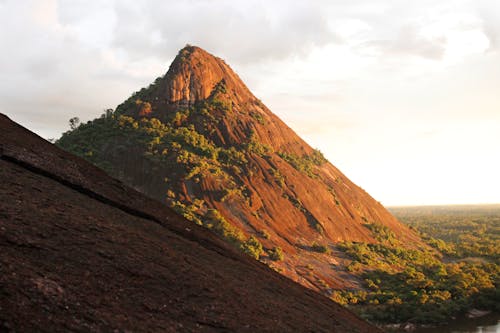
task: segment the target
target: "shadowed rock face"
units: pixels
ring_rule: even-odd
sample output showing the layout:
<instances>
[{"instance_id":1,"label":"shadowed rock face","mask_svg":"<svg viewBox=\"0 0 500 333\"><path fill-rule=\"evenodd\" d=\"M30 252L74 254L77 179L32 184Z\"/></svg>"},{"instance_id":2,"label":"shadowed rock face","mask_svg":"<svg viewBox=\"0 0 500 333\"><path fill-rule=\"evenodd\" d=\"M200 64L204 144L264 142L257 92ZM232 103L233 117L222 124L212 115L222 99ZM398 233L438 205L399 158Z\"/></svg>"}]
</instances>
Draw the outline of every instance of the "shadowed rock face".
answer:
<instances>
[{"instance_id":1,"label":"shadowed rock face","mask_svg":"<svg viewBox=\"0 0 500 333\"><path fill-rule=\"evenodd\" d=\"M258 262L238 252L207 230L183 219L164 205L129 188L83 160L65 152L11 121L0 114L0 332L64 332L68 331L97 332L125 331L142 332L234 332L374 332L378 330L328 299L291 281Z\"/></svg>"},{"instance_id":2,"label":"shadowed rock face","mask_svg":"<svg viewBox=\"0 0 500 333\"><path fill-rule=\"evenodd\" d=\"M173 202L166 194L170 191L180 203L189 205L198 200L204 200L199 215L210 209L215 209L231 224L247 236L255 235L265 248L281 247L285 255L282 262L273 262L264 254L261 259L292 279L310 288L323 291L327 294L334 288L358 288L360 283L344 269L349 262L334 246L339 242L347 241L362 242L378 242L366 224L378 224L388 228L409 247L423 246L418 236L394 218L384 207L351 181L305 142L253 95L241 80L224 61L197 47L189 46L180 51L164 77L158 79L150 87L145 88L117 107L114 117L130 115L139 125L143 119L158 119L175 130L188 127L216 149L234 150L244 156L244 161L235 167L224 165L220 160L208 161L223 172L201 172L193 178L194 167L188 166L186 171L180 164L174 148L147 152L137 144L130 144L131 140L127 132L113 132L107 141L90 152L95 161L106 163L110 174L146 194L163 202ZM64 135L59 142L62 147L88 158L88 152L74 148L79 142L91 140L79 131ZM310 250L313 242L331 248L332 254L321 254ZM90 134L93 125L86 127Z\"/></svg>"}]
</instances>

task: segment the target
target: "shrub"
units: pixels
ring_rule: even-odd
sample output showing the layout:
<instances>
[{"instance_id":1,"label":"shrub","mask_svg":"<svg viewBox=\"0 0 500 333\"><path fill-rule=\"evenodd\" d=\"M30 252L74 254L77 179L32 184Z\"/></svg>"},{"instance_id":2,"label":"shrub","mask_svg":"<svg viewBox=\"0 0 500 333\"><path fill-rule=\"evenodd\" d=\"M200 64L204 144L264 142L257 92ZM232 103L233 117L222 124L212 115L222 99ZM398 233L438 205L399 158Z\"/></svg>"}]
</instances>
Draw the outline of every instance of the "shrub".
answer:
<instances>
[{"instance_id":1,"label":"shrub","mask_svg":"<svg viewBox=\"0 0 500 333\"><path fill-rule=\"evenodd\" d=\"M274 261L281 261L284 259L284 255L282 249L279 247L274 247L274 248L268 251L269 258Z\"/></svg>"},{"instance_id":2,"label":"shrub","mask_svg":"<svg viewBox=\"0 0 500 333\"><path fill-rule=\"evenodd\" d=\"M285 178L278 169L270 168L269 170L271 174L274 178L276 183L281 187L279 188L284 188L286 184L285 182Z\"/></svg>"},{"instance_id":3,"label":"shrub","mask_svg":"<svg viewBox=\"0 0 500 333\"><path fill-rule=\"evenodd\" d=\"M220 235L231 243L240 247L244 240L244 236L241 231L232 225L222 216L218 210L209 208L205 216L205 226L211 229L215 232Z\"/></svg>"},{"instance_id":4,"label":"shrub","mask_svg":"<svg viewBox=\"0 0 500 333\"><path fill-rule=\"evenodd\" d=\"M312 251L320 253L325 253L327 254L331 252L328 246L314 242L310 247Z\"/></svg>"},{"instance_id":5,"label":"shrub","mask_svg":"<svg viewBox=\"0 0 500 333\"><path fill-rule=\"evenodd\" d=\"M259 234L262 238L266 239L270 239L271 237L268 231L264 229L260 231Z\"/></svg>"},{"instance_id":6,"label":"shrub","mask_svg":"<svg viewBox=\"0 0 500 333\"><path fill-rule=\"evenodd\" d=\"M251 132L250 138L249 142L244 145L244 147L245 151L249 153L253 153L260 156L265 156L270 154L274 152L271 146L264 144L258 140L257 136L256 136L255 132Z\"/></svg>"},{"instance_id":7,"label":"shrub","mask_svg":"<svg viewBox=\"0 0 500 333\"><path fill-rule=\"evenodd\" d=\"M300 156L290 153L282 152L278 152L278 154L281 158L287 162L297 170L302 173L307 175L312 178L316 178L318 176L314 172L314 168L315 164L312 162L311 158L307 155Z\"/></svg>"},{"instance_id":8,"label":"shrub","mask_svg":"<svg viewBox=\"0 0 500 333\"><path fill-rule=\"evenodd\" d=\"M262 125L266 125L266 121L262 114L255 112L251 112L250 115L253 118L260 124Z\"/></svg>"},{"instance_id":9,"label":"shrub","mask_svg":"<svg viewBox=\"0 0 500 333\"><path fill-rule=\"evenodd\" d=\"M263 250L262 244L258 241L258 239L253 236L251 236L243 243L242 248L243 251L252 257L258 260L260 256L264 251Z\"/></svg>"}]
</instances>

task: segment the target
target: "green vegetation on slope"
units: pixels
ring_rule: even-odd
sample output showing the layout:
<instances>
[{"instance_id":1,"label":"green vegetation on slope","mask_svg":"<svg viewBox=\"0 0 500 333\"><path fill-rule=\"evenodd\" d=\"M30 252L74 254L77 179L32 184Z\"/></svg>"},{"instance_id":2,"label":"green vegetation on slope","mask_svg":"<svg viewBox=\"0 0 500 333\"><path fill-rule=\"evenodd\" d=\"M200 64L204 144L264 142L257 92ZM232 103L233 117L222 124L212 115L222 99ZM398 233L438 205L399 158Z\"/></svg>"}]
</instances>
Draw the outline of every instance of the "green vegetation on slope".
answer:
<instances>
[{"instance_id":1,"label":"green vegetation on slope","mask_svg":"<svg viewBox=\"0 0 500 333\"><path fill-rule=\"evenodd\" d=\"M256 237L245 237L243 232L227 221L220 212L192 194L186 194L185 183L190 182L196 184L208 179L216 184L213 195L218 201L248 205L248 191L239 176L253 174L248 162L252 154L267 157L274 153L272 148L260 142L254 131L250 128L247 141L233 146L213 143L214 133L219 130L218 124L226 114L233 112L231 103L225 101L225 86L223 80L215 87L210 97L193 107L179 110L162 115L162 120L152 117L151 92L157 85L158 80L148 88L141 90L119 106L115 112L108 110L100 118L78 125L73 119L71 129L63 134L56 144L62 148L86 159L115 177L124 176L120 163L125 163L131 158L137 157L133 162L148 162L148 174L154 175L163 186L164 199L169 206L189 220L212 230L249 255L258 259L266 252ZM317 152L310 156L303 157L312 163L318 164L325 159ZM277 169L272 171L280 186L285 186L284 178ZM282 254L268 248L269 257L282 258ZM131 113L140 117L130 117Z\"/></svg>"},{"instance_id":2,"label":"green vegetation on slope","mask_svg":"<svg viewBox=\"0 0 500 333\"><path fill-rule=\"evenodd\" d=\"M279 152L278 151L278 155L300 172L305 174L312 178L316 178L318 176L315 172L315 166L319 166L327 161L323 155L319 150L314 150L311 155L307 155L299 156L291 153Z\"/></svg>"},{"instance_id":3,"label":"green vegetation on slope","mask_svg":"<svg viewBox=\"0 0 500 333\"><path fill-rule=\"evenodd\" d=\"M500 216L500 210L496 216L480 216L426 215L398 216L405 222L420 231L427 243L446 254L445 259L437 252L429 250L413 250L403 247L390 231L376 224L366 224L381 244L353 243L345 243L338 245L352 260L346 269L362 278L364 282L364 290L352 291L333 291L331 298L337 302L346 305L367 319L376 322L390 323L394 322L439 323L473 308L500 311L500 264L498 260Z\"/></svg>"},{"instance_id":4,"label":"green vegetation on slope","mask_svg":"<svg viewBox=\"0 0 500 333\"><path fill-rule=\"evenodd\" d=\"M112 175L119 172L103 154L107 154L105 146L114 141L116 151L126 154L132 150L139 150L146 159L161 163L167 170L178 173L182 179L192 179L196 182L205 175L209 174L221 180L227 186L220 197L221 201L234 197L238 200L244 200L244 187L238 185L228 170L237 168L246 161L244 153L233 147L226 149L217 147L203 135L197 132L194 126L170 126L154 118L143 118L137 122L133 117L109 115L81 125L72 131L65 133L57 143L61 147L87 159ZM165 184L167 194L165 199L174 210L188 219L196 223L207 227L247 253L258 259L262 252L262 245L253 237L246 239L242 232L233 226L215 209L207 209L203 201L195 198L188 201L178 199L180 191L174 182L167 180ZM180 117L178 112L172 120L176 123Z\"/></svg>"}]
</instances>

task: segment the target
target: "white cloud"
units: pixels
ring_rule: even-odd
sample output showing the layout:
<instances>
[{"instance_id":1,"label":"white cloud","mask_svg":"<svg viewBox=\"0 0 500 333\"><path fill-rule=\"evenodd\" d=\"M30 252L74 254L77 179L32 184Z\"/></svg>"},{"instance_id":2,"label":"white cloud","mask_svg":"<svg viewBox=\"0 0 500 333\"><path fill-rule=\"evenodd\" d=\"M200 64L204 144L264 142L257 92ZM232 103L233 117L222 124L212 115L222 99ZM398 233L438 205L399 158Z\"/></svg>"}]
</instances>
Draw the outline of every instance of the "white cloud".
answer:
<instances>
[{"instance_id":1,"label":"white cloud","mask_svg":"<svg viewBox=\"0 0 500 333\"><path fill-rule=\"evenodd\" d=\"M115 30L114 46L118 47L137 57L156 55L158 57L183 47L186 43L197 44L215 53L242 63L257 62L266 59L283 59L295 53L302 54L307 53L311 47L336 42L336 36L328 27L326 14L322 9L321 2L296 2L292 5L283 1L272 2L254 1L245 2L223 1L197 1L191 2L150 1L143 3L134 2L133 7L127 2L119 2L116 7L118 20ZM148 36L156 36L153 42Z\"/></svg>"},{"instance_id":2,"label":"white cloud","mask_svg":"<svg viewBox=\"0 0 500 333\"><path fill-rule=\"evenodd\" d=\"M2 0L0 4L0 19L2 23L0 62L0 110L45 137L56 137L67 128L67 119L75 115L85 120L95 117L105 108L116 106L132 93L166 72L177 51L187 43L198 45L225 59L268 106L314 145L319 147L350 176L383 202L394 203L424 200L427 194L419 176L438 184L440 175L433 174L433 169L443 173L450 169L455 176L475 166L458 158L457 149L489 166L481 172L481 181L498 178L492 171L500 163L493 152L500 138L497 92L500 81L497 71L500 65L500 2L493 0L435 0L281 1L248 0L148 1L114 0L91 1L75 0ZM429 201L436 202L446 197L446 186L450 187L453 180L451 176ZM439 147L449 147L455 154L439 156ZM485 196L500 201L491 190L485 187ZM433 161L441 165L438 169L426 165ZM477 192L477 188L468 183L470 193ZM459 195L453 192L453 200L459 201Z\"/></svg>"}]
</instances>

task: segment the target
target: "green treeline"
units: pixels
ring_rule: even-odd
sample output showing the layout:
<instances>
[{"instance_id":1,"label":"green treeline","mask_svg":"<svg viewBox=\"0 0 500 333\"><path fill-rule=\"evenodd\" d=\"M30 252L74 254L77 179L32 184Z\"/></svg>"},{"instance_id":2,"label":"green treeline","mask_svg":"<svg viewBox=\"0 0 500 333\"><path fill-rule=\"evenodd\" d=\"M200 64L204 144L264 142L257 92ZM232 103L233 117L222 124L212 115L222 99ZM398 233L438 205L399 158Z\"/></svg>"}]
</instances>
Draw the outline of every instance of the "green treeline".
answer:
<instances>
[{"instance_id":1,"label":"green treeline","mask_svg":"<svg viewBox=\"0 0 500 333\"><path fill-rule=\"evenodd\" d=\"M406 215L398 217L420 233L425 242L440 252L429 249L410 249L403 247L390 231L382 226L374 224L366 224L380 244L356 243L344 243L338 245L352 260L346 269L364 280L364 290L350 291L337 290L332 293L332 299L351 308L365 318L374 322L385 323L411 322L416 323L442 323L459 314L475 308L500 311L500 265L498 253L500 249L500 210L497 215L462 216L458 215Z\"/></svg>"}]
</instances>

